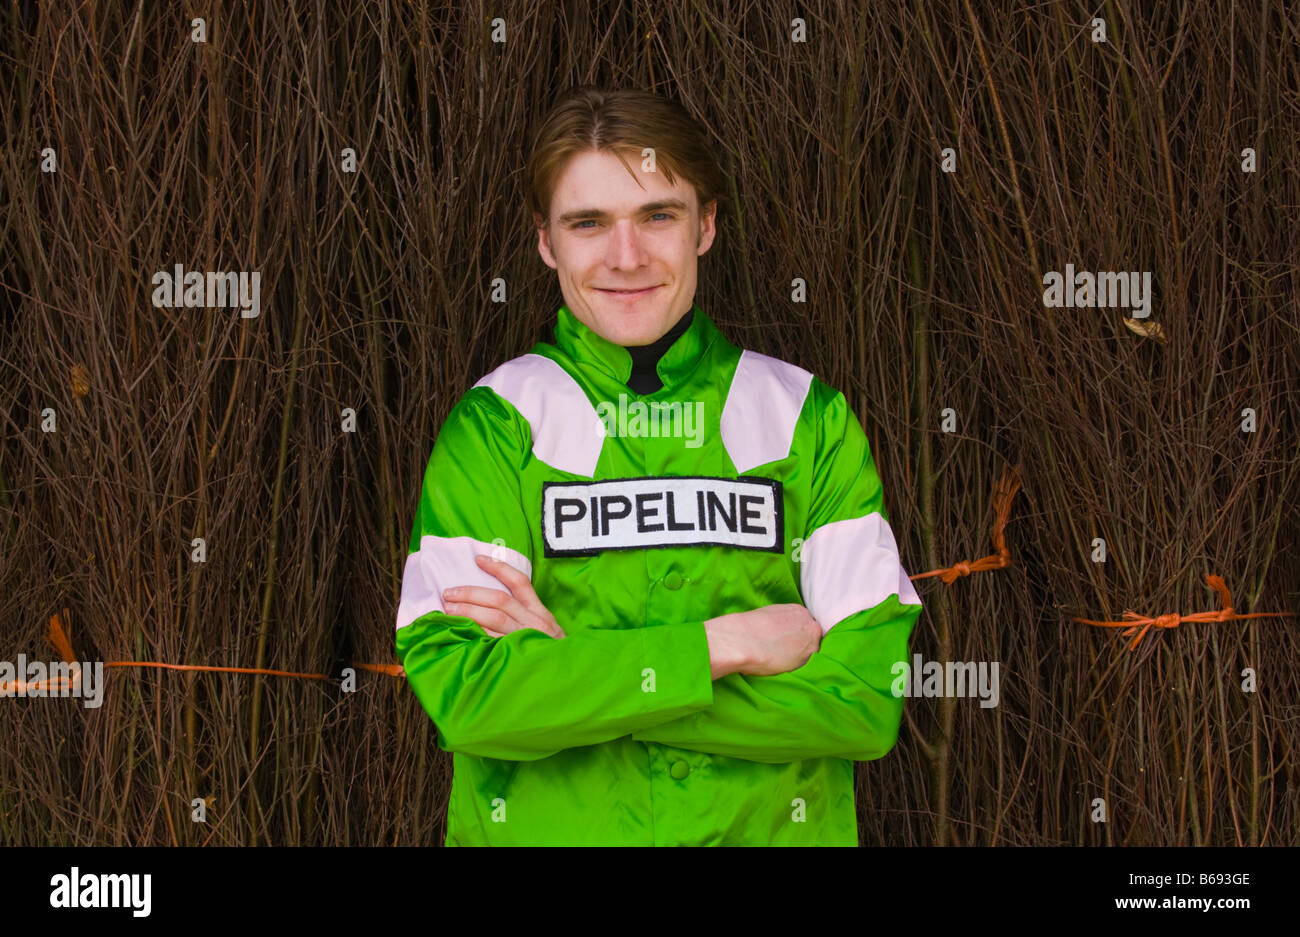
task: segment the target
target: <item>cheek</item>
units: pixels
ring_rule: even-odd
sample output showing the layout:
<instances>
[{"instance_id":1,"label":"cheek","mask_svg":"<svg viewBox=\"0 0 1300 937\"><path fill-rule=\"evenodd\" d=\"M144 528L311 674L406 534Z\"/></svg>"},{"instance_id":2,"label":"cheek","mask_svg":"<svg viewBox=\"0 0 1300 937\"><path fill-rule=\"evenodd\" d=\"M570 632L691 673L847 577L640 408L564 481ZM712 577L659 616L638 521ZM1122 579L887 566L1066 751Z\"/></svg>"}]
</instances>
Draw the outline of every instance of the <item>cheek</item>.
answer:
<instances>
[{"instance_id":1,"label":"cheek","mask_svg":"<svg viewBox=\"0 0 1300 937\"><path fill-rule=\"evenodd\" d=\"M671 245L664 248L663 259L675 269L678 277L686 277L686 270L695 254L694 237L687 240L676 240Z\"/></svg>"},{"instance_id":2,"label":"cheek","mask_svg":"<svg viewBox=\"0 0 1300 937\"><path fill-rule=\"evenodd\" d=\"M599 261L587 245L570 245L565 254L565 266L570 277L580 281L590 271L599 265Z\"/></svg>"}]
</instances>

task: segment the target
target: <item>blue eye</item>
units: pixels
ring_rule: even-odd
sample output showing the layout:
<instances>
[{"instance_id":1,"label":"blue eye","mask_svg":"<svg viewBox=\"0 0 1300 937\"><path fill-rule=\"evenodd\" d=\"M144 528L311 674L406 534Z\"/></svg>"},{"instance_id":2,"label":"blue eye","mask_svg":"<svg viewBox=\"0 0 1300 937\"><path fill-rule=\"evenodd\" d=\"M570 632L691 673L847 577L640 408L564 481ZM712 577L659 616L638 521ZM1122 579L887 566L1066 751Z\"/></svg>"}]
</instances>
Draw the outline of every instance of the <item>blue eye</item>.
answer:
<instances>
[{"instance_id":1,"label":"blue eye","mask_svg":"<svg viewBox=\"0 0 1300 937\"><path fill-rule=\"evenodd\" d=\"M669 211L654 212L650 217L652 219L661 219L664 221L671 222L675 220L675 215ZM590 230L583 227L588 224L599 225L600 223L592 219L588 219L573 223L570 227L574 230Z\"/></svg>"}]
</instances>

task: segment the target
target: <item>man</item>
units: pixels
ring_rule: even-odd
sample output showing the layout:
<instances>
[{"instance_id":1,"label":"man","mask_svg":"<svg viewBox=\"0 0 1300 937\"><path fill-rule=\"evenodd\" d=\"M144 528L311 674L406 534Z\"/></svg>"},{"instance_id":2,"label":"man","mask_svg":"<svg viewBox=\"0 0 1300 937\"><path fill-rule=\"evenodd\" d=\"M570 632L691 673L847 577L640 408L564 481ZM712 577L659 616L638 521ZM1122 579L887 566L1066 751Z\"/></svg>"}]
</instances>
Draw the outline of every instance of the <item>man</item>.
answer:
<instances>
[{"instance_id":1,"label":"man","mask_svg":"<svg viewBox=\"0 0 1300 937\"><path fill-rule=\"evenodd\" d=\"M415 693L436 725L440 746L455 756L445 844L556 845L857 845L853 761L880 758L896 741L903 703L889 689L922 606L900 562L868 441L844 397L803 368L733 346L694 302L698 259L712 244L723 182L702 129L680 107L649 93L579 90L557 104L538 131L527 170L541 258L557 272L564 299L554 337L484 376L453 407L432 449L416 514L397 617L396 649Z\"/></svg>"}]
</instances>

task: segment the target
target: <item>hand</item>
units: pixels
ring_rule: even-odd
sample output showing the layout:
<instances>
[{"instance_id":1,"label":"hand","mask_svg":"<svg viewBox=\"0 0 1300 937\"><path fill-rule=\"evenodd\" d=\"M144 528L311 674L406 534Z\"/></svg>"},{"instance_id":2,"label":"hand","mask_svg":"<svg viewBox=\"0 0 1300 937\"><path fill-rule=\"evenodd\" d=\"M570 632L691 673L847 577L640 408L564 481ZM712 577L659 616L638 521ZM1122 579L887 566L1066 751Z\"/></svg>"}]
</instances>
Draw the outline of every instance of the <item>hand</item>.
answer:
<instances>
[{"instance_id":1,"label":"hand","mask_svg":"<svg viewBox=\"0 0 1300 937\"><path fill-rule=\"evenodd\" d=\"M495 560L484 554L474 557L480 569L501 581L509 591L473 586L461 586L444 590L442 594L445 611L449 614L469 618L479 624L489 636L498 637L521 628L534 628L560 640L566 636L552 615L540 601L527 576L505 562Z\"/></svg>"},{"instance_id":2,"label":"hand","mask_svg":"<svg viewBox=\"0 0 1300 937\"><path fill-rule=\"evenodd\" d=\"M812 654L818 650L823 633L820 625L804 606L796 604L775 604L743 612L734 613L707 620L704 625L708 639L713 680L731 673L742 673L754 675L772 675L793 671L804 665Z\"/></svg>"}]
</instances>

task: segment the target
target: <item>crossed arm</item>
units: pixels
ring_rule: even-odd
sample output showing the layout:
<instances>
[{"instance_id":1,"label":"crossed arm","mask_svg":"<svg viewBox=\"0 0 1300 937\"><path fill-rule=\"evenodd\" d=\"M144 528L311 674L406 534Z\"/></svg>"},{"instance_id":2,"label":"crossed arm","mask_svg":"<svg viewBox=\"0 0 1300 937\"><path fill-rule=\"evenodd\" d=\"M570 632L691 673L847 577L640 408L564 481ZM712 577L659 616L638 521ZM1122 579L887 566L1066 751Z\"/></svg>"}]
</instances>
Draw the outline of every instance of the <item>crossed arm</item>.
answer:
<instances>
[{"instance_id":1,"label":"crossed arm","mask_svg":"<svg viewBox=\"0 0 1300 937\"><path fill-rule=\"evenodd\" d=\"M871 760L887 754L896 740L904 701L892 694L893 663L906 659L908 637L921 608L892 594L873 606L845 616L824 634L807 609L799 605L774 605L704 621L712 680L711 704L652 724L628 727L632 739L765 763L785 763L809 758L835 756L852 760ZM447 613L474 622L492 639L519 630L537 630L553 641L565 640L564 632L537 597L527 576L508 566L479 555L477 564L509 588L509 592L483 587L458 587L442 594L456 603Z\"/></svg>"},{"instance_id":2,"label":"crossed arm","mask_svg":"<svg viewBox=\"0 0 1300 937\"><path fill-rule=\"evenodd\" d=\"M803 605L779 604L713 618L704 622L709 651L711 676L714 681L729 674L773 675L799 669L820 646L823 629ZM471 586L458 586L442 592L446 612L474 620L491 637L499 637L521 628L533 628L560 640L567 636L540 599L527 576L505 563L481 554L475 558L481 570L501 581L507 591Z\"/></svg>"}]
</instances>

